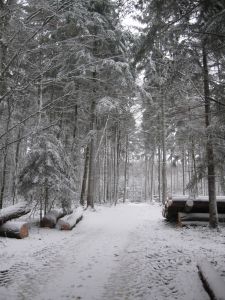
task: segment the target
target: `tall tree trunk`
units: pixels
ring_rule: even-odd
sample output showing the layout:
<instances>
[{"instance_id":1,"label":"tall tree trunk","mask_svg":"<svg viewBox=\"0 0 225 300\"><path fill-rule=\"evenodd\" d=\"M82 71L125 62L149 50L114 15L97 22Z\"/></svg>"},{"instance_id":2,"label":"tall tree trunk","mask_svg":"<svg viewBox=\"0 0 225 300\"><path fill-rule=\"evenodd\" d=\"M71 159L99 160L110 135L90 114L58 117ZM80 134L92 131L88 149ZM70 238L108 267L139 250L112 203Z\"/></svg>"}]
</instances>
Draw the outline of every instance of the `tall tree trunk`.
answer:
<instances>
[{"instance_id":1,"label":"tall tree trunk","mask_svg":"<svg viewBox=\"0 0 225 300\"><path fill-rule=\"evenodd\" d=\"M144 173L144 198L145 202L147 200L148 186L148 176L149 178L148 163L149 161L146 153L145 152L145 157L144 168L145 172Z\"/></svg>"},{"instance_id":2,"label":"tall tree trunk","mask_svg":"<svg viewBox=\"0 0 225 300\"><path fill-rule=\"evenodd\" d=\"M15 167L13 177L13 185L12 190L13 204L15 204L15 202L17 199L17 184L18 168L19 160L20 146L21 140L20 142L21 131L20 127L18 133L17 138L18 142L16 143L15 158Z\"/></svg>"},{"instance_id":3,"label":"tall tree trunk","mask_svg":"<svg viewBox=\"0 0 225 300\"><path fill-rule=\"evenodd\" d=\"M103 200L105 203L107 199L107 184L108 180L107 176L108 168L108 159L107 142L107 132L105 135L104 155L104 176L103 184L104 186L103 191L104 195Z\"/></svg>"},{"instance_id":4,"label":"tall tree trunk","mask_svg":"<svg viewBox=\"0 0 225 300\"><path fill-rule=\"evenodd\" d=\"M219 172L220 170L220 183L222 194L225 195L225 176L224 178L225 172L224 167L220 167Z\"/></svg>"},{"instance_id":5,"label":"tall tree trunk","mask_svg":"<svg viewBox=\"0 0 225 300\"><path fill-rule=\"evenodd\" d=\"M161 202L161 150L159 145L158 150L158 192L159 202Z\"/></svg>"},{"instance_id":6,"label":"tall tree trunk","mask_svg":"<svg viewBox=\"0 0 225 300\"><path fill-rule=\"evenodd\" d=\"M193 171L193 175L192 176L194 175L195 181L194 180L193 192L195 198L198 194L198 189L197 174L196 164L195 153L194 141L193 138L191 138L192 146L191 150L192 156Z\"/></svg>"},{"instance_id":7,"label":"tall tree trunk","mask_svg":"<svg viewBox=\"0 0 225 300\"><path fill-rule=\"evenodd\" d=\"M2 175L2 179L0 193L0 210L3 206L3 202L5 189L6 184L7 166L8 147L8 133L5 140L5 146L3 154L3 160ZM6 132L8 132L10 122L11 118L11 110L9 102L9 100L7 101L8 111L8 116L6 126Z\"/></svg>"},{"instance_id":8,"label":"tall tree trunk","mask_svg":"<svg viewBox=\"0 0 225 300\"><path fill-rule=\"evenodd\" d=\"M85 202L85 199L87 187L88 170L89 162L89 147L87 146L85 154L84 168L83 175L81 191L80 200L80 205L84 206Z\"/></svg>"},{"instance_id":9,"label":"tall tree trunk","mask_svg":"<svg viewBox=\"0 0 225 300\"><path fill-rule=\"evenodd\" d=\"M93 132L95 128L95 105L96 107L95 101L96 100L92 99L91 108L91 115L90 130L92 131L90 143L89 141L89 164L88 181L87 200L87 206L91 206L92 208L94 207L95 191L95 177L94 179L95 171L95 160L94 149L95 145L94 138L94 132Z\"/></svg>"},{"instance_id":10,"label":"tall tree trunk","mask_svg":"<svg viewBox=\"0 0 225 300\"><path fill-rule=\"evenodd\" d=\"M154 186L154 178L153 180L154 174L154 162L155 152L153 151L152 157L151 172L151 184L150 197L151 201L153 200Z\"/></svg>"},{"instance_id":11,"label":"tall tree trunk","mask_svg":"<svg viewBox=\"0 0 225 300\"><path fill-rule=\"evenodd\" d=\"M209 221L210 226L214 228L218 227L218 216L216 199L215 180L215 170L214 157L212 137L209 131L211 113L210 100L209 78L208 71L208 66L206 46L204 40L203 42L202 52L203 58L203 71L204 87L205 109L205 117L206 135L207 139L206 146L207 161L208 177L208 183L209 205L209 212L210 216Z\"/></svg>"},{"instance_id":12,"label":"tall tree trunk","mask_svg":"<svg viewBox=\"0 0 225 300\"><path fill-rule=\"evenodd\" d=\"M124 184L123 199L123 203L124 203L126 199L127 189L127 176L128 160L128 134L126 134L125 150L125 156L124 171Z\"/></svg>"},{"instance_id":13,"label":"tall tree trunk","mask_svg":"<svg viewBox=\"0 0 225 300\"><path fill-rule=\"evenodd\" d=\"M120 132L119 123L118 125L116 135L116 195L115 202L116 204L119 196L118 191L119 193L119 183L120 167Z\"/></svg>"},{"instance_id":14,"label":"tall tree trunk","mask_svg":"<svg viewBox=\"0 0 225 300\"><path fill-rule=\"evenodd\" d=\"M171 161L170 165L171 169L170 172L170 178L171 192L171 197L173 193L173 153L171 150Z\"/></svg>"},{"instance_id":15,"label":"tall tree trunk","mask_svg":"<svg viewBox=\"0 0 225 300\"><path fill-rule=\"evenodd\" d=\"M183 147L182 154L182 185L183 195L185 195L185 150Z\"/></svg>"},{"instance_id":16,"label":"tall tree trunk","mask_svg":"<svg viewBox=\"0 0 225 300\"><path fill-rule=\"evenodd\" d=\"M162 134L162 172L162 203L165 204L167 196L167 169L166 152L166 137L165 118L165 98L163 94L162 96Z\"/></svg>"}]
</instances>

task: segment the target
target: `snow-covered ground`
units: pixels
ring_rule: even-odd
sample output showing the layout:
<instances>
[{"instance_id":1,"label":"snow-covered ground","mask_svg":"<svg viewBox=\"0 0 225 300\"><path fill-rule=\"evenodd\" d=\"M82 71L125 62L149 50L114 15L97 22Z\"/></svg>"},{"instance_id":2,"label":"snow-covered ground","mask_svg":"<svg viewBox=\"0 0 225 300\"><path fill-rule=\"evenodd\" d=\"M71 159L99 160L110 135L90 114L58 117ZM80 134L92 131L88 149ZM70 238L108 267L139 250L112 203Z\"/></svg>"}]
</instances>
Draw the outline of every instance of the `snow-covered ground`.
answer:
<instances>
[{"instance_id":1,"label":"snow-covered ground","mask_svg":"<svg viewBox=\"0 0 225 300\"><path fill-rule=\"evenodd\" d=\"M28 239L20 240L0 238L0 299L8 300L53 299L82 299L86 300L147 299L151 300L172 299L198 300L209 299L203 288L197 272L196 262L200 259L206 259L212 262L221 275L225 277L225 229L221 228L221 232L212 231L207 228L178 228L165 222L161 216L161 209L156 205L129 203L131 204L120 204L115 207L97 207L96 211L86 211L84 218L73 230L68 232L51 229L45 229L33 228Z\"/></svg>"}]
</instances>

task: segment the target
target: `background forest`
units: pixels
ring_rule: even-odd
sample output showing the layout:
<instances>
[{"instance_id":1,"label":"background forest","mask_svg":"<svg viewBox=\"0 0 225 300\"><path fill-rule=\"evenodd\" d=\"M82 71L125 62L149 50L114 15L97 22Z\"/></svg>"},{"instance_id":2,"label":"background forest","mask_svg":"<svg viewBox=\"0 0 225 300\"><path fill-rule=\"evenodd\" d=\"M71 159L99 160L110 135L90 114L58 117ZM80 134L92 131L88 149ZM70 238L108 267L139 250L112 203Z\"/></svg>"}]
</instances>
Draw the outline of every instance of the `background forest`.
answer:
<instances>
[{"instance_id":1,"label":"background forest","mask_svg":"<svg viewBox=\"0 0 225 300\"><path fill-rule=\"evenodd\" d=\"M177 193L194 195L205 194L212 200L218 195L225 193L225 117L225 100L224 96L225 80L225 1L141 0L61 0L38 1L32 0L0 0L0 207L16 203L21 196L40 209L41 215L57 204L68 210L71 204L93 206L97 202L115 203L129 198L135 201L153 199L154 195L164 203L167 195ZM124 20L129 17L130 23L134 17L139 28L126 26ZM212 207L216 201L211 201Z\"/></svg>"}]
</instances>

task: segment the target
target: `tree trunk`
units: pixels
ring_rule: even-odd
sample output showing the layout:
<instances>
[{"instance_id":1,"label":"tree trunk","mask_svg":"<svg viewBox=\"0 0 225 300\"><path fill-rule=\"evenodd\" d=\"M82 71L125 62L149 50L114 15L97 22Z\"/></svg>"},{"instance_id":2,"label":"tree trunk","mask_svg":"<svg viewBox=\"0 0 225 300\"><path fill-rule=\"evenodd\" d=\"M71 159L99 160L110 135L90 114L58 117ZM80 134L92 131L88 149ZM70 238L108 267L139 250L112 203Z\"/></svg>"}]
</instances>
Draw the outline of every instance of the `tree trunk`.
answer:
<instances>
[{"instance_id":1,"label":"tree trunk","mask_svg":"<svg viewBox=\"0 0 225 300\"><path fill-rule=\"evenodd\" d=\"M85 158L84 167L83 177L81 190L80 201L80 205L84 206L85 202L85 199L87 187L88 170L89 162L89 146L87 146L85 154Z\"/></svg>"},{"instance_id":2,"label":"tree trunk","mask_svg":"<svg viewBox=\"0 0 225 300\"><path fill-rule=\"evenodd\" d=\"M125 151L125 156L124 171L124 184L123 199L123 203L124 203L126 199L127 189L127 175L128 159L128 134L126 134L126 138Z\"/></svg>"},{"instance_id":3,"label":"tree trunk","mask_svg":"<svg viewBox=\"0 0 225 300\"><path fill-rule=\"evenodd\" d=\"M3 206L3 202L5 189L6 181L7 169L7 165L8 147L8 133L5 140L5 147L3 155L3 163L2 174L2 178L0 194L0 210ZM10 122L11 118L11 109L10 107L9 100L7 101L8 111L8 117L6 127L6 132L8 132Z\"/></svg>"},{"instance_id":4,"label":"tree trunk","mask_svg":"<svg viewBox=\"0 0 225 300\"><path fill-rule=\"evenodd\" d=\"M12 219L18 218L24 215L25 215L31 211L31 210L28 206L26 202L23 202L16 204L0 210L0 225L1 225L6 222Z\"/></svg>"},{"instance_id":5,"label":"tree trunk","mask_svg":"<svg viewBox=\"0 0 225 300\"><path fill-rule=\"evenodd\" d=\"M94 180L95 170L94 172L95 167L95 163L94 146L95 146L94 139L94 132L93 132L95 128L95 101L96 100L92 99L91 108L91 117L90 128L92 132L91 136L91 140L89 143L89 164L88 181L87 200L87 207L90 206L93 208L94 207L95 189Z\"/></svg>"},{"instance_id":6,"label":"tree trunk","mask_svg":"<svg viewBox=\"0 0 225 300\"><path fill-rule=\"evenodd\" d=\"M162 96L162 203L165 204L167 197L167 167L166 162L167 164L166 157L166 137L165 118L165 98L163 94Z\"/></svg>"},{"instance_id":7,"label":"tree trunk","mask_svg":"<svg viewBox=\"0 0 225 300\"><path fill-rule=\"evenodd\" d=\"M206 143L207 164L208 174L208 183L209 205L209 210L210 216L209 223L212 228L214 228L218 227L218 216L216 199L215 180L215 168L214 159L213 144L211 135L209 131L211 113L210 102L210 101L209 78L208 73L207 50L206 52L205 42L203 42L202 52L203 58L203 71L204 87L205 109L205 122L207 142Z\"/></svg>"},{"instance_id":8,"label":"tree trunk","mask_svg":"<svg viewBox=\"0 0 225 300\"><path fill-rule=\"evenodd\" d=\"M155 153L153 150L152 157L151 172L151 184L150 197L151 201L153 200L154 186L154 177L153 179L154 173L154 165Z\"/></svg>"},{"instance_id":9,"label":"tree trunk","mask_svg":"<svg viewBox=\"0 0 225 300\"><path fill-rule=\"evenodd\" d=\"M185 156L186 152L185 154L185 149L183 149L182 154L182 185L183 195L185 195Z\"/></svg>"},{"instance_id":10,"label":"tree trunk","mask_svg":"<svg viewBox=\"0 0 225 300\"><path fill-rule=\"evenodd\" d=\"M161 150L159 145L158 150L158 192L159 202L161 202Z\"/></svg>"},{"instance_id":11,"label":"tree trunk","mask_svg":"<svg viewBox=\"0 0 225 300\"><path fill-rule=\"evenodd\" d=\"M194 182L193 193L195 197L198 195L198 190L197 175L196 162L195 155L195 151L194 142L193 138L191 138L192 146L192 151L191 149L192 155L193 171L194 176L195 180Z\"/></svg>"},{"instance_id":12,"label":"tree trunk","mask_svg":"<svg viewBox=\"0 0 225 300\"><path fill-rule=\"evenodd\" d=\"M21 143L20 138L21 134L21 130L20 127L18 133L17 138L18 142L16 143L15 158L15 167L13 177L13 185L12 190L13 204L15 204L15 202L17 199L17 185L18 167L19 161L20 145Z\"/></svg>"}]
</instances>

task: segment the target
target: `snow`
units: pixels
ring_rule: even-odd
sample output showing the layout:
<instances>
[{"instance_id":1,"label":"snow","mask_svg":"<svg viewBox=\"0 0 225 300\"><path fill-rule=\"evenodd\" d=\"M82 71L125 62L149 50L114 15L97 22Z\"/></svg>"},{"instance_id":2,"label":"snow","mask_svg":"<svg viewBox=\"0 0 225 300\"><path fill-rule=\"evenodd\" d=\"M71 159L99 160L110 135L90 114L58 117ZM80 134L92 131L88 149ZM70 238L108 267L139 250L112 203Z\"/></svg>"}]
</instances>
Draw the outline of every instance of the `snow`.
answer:
<instances>
[{"instance_id":1,"label":"snow","mask_svg":"<svg viewBox=\"0 0 225 300\"><path fill-rule=\"evenodd\" d=\"M202 277L204 281L207 285L211 292L213 296L213 299L220 300L225 300L225 283L212 266L207 261L203 260L203 261L198 262L198 267Z\"/></svg>"},{"instance_id":2,"label":"snow","mask_svg":"<svg viewBox=\"0 0 225 300\"><path fill-rule=\"evenodd\" d=\"M197 261L201 259L206 259L214 265L220 275L225 276L225 258L224 254L225 236L225 228L221 228L220 232L212 231L206 227L188 228L179 228L166 222L161 216L161 208L156 205L128 203L111 207L101 206L97 207L95 211L89 210L85 211L83 220L71 231L60 231L56 229L32 228L28 238L20 240L0 238L0 299L10 300L25 299L46 299L74 299L97 300L106 299L113 300L120 299L183 300L204 300L209 299L198 276Z\"/></svg>"},{"instance_id":3,"label":"snow","mask_svg":"<svg viewBox=\"0 0 225 300\"><path fill-rule=\"evenodd\" d=\"M28 206L26 202L20 202L16 204L2 209L0 211L0 220L7 221L10 216L16 217L17 215L24 214L30 212L30 208Z\"/></svg>"}]
</instances>

